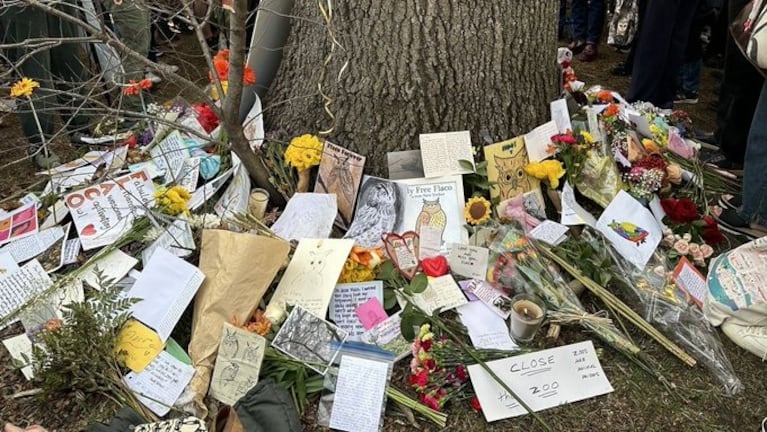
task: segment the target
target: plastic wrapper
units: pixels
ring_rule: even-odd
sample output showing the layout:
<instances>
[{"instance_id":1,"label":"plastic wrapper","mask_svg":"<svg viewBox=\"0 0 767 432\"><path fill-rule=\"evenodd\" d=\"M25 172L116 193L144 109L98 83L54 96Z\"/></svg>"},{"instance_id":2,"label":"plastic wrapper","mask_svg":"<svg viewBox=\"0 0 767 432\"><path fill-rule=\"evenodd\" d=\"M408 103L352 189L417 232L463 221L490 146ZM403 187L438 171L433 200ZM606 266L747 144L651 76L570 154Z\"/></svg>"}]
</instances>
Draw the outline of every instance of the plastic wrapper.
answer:
<instances>
[{"instance_id":1,"label":"plastic wrapper","mask_svg":"<svg viewBox=\"0 0 767 432\"><path fill-rule=\"evenodd\" d=\"M579 176L579 180L576 185L579 192L605 209L622 188L623 184L614 159L612 156L603 156L596 153L598 152L591 152L586 159L582 170Z\"/></svg>"},{"instance_id":2,"label":"plastic wrapper","mask_svg":"<svg viewBox=\"0 0 767 432\"><path fill-rule=\"evenodd\" d=\"M715 329L705 318L702 311L691 303L686 293L676 287L675 283L669 278L669 267L664 254L656 251L643 272L619 255L600 234L587 228L581 236L581 241L589 243L596 250L604 249L609 252L613 263L611 271L615 277L631 290L646 320L676 342L708 370L721 384L726 395L734 395L741 391L743 387L723 349L720 339Z\"/></svg>"}]
</instances>

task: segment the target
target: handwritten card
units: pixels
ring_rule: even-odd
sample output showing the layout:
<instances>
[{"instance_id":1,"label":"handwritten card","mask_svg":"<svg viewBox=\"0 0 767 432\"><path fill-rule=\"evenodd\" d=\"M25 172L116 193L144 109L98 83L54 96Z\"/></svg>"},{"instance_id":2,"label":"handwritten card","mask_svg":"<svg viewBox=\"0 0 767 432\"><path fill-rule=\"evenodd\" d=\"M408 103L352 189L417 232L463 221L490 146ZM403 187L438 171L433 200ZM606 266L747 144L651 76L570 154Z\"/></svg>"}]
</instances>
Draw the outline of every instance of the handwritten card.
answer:
<instances>
[{"instance_id":1,"label":"handwritten card","mask_svg":"<svg viewBox=\"0 0 767 432\"><path fill-rule=\"evenodd\" d=\"M76 238L67 240L64 246L63 265L67 265L76 263L81 249L81 244L79 238Z\"/></svg>"},{"instance_id":2,"label":"handwritten card","mask_svg":"<svg viewBox=\"0 0 767 432\"><path fill-rule=\"evenodd\" d=\"M458 307L457 310L460 316L462 322L467 328L472 345L476 348L481 349L514 350L518 348L510 337L509 330L504 319L494 313L481 301L474 301Z\"/></svg>"},{"instance_id":3,"label":"handwritten card","mask_svg":"<svg viewBox=\"0 0 767 432\"><path fill-rule=\"evenodd\" d=\"M278 306L284 310L287 304L299 305L316 316L324 317L340 274L351 249L354 244L354 240L339 239L304 239L299 241L297 248L275 291L270 303Z\"/></svg>"},{"instance_id":4,"label":"handwritten card","mask_svg":"<svg viewBox=\"0 0 767 432\"><path fill-rule=\"evenodd\" d=\"M474 279L478 279L482 280L486 279L487 270L489 255L489 249L482 247L455 243L451 245L450 253L448 257L448 261L451 271L455 274Z\"/></svg>"},{"instance_id":5,"label":"handwritten card","mask_svg":"<svg viewBox=\"0 0 767 432\"><path fill-rule=\"evenodd\" d=\"M280 218L272 225L271 229L282 238L288 240L298 240L314 238L329 238L338 212L337 199L335 194L304 193L296 193L290 199Z\"/></svg>"},{"instance_id":6,"label":"handwritten card","mask_svg":"<svg viewBox=\"0 0 767 432\"><path fill-rule=\"evenodd\" d=\"M494 287L486 281L474 279L469 282L465 287L465 291L472 293L476 297L497 315L503 319L507 319L511 313L512 304L511 299L502 292Z\"/></svg>"},{"instance_id":7,"label":"handwritten card","mask_svg":"<svg viewBox=\"0 0 767 432\"><path fill-rule=\"evenodd\" d=\"M558 132L561 134L573 129L571 123L569 110L567 106L567 101L564 99L558 99L550 103L551 120L556 124Z\"/></svg>"},{"instance_id":8,"label":"handwritten card","mask_svg":"<svg viewBox=\"0 0 767 432\"><path fill-rule=\"evenodd\" d=\"M358 307L373 298L383 301L383 281L372 281L368 282L337 284L331 298L328 317L333 321L341 328L348 332L351 340L354 340L366 330L356 313Z\"/></svg>"},{"instance_id":9,"label":"handwritten card","mask_svg":"<svg viewBox=\"0 0 767 432\"><path fill-rule=\"evenodd\" d=\"M620 191L604 211L597 222L596 227L622 256L639 269L643 269L656 249L662 238L662 229L651 212L625 191Z\"/></svg>"},{"instance_id":10,"label":"handwritten card","mask_svg":"<svg viewBox=\"0 0 767 432\"><path fill-rule=\"evenodd\" d=\"M199 178L201 159L200 157L193 157L185 160L182 164L177 182L178 184L191 193L196 190Z\"/></svg>"},{"instance_id":11,"label":"handwritten card","mask_svg":"<svg viewBox=\"0 0 767 432\"><path fill-rule=\"evenodd\" d=\"M461 131L457 132L421 134L419 136L421 155L425 177L436 177L471 173L472 170L462 167L459 161L461 160L474 161L470 133L469 131Z\"/></svg>"},{"instance_id":12,"label":"handwritten card","mask_svg":"<svg viewBox=\"0 0 767 432\"><path fill-rule=\"evenodd\" d=\"M141 321L156 331L163 342L167 341L173 329L205 278L204 274L196 267L184 260L179 258L162 248L158 248L155 252L129 292L127 297L143 299L132 306L133 317Z\"/></svg>"},{"instance_id":13,"label":"handwritten card","mask_svg":"<svg viewBox=\"0 0 767 432\"><path fill-rule=\"evenodd\" d=\"M385 320L379 323L361 335L359 341L376 346L392 353L396 356L396 360L399 360L411 353L411 343L404 338L401 333L401 318L399 311Z\"/></svg>"},{"instance_id":14,"label":"handwritten card","mask_svg":"<svg viewBox=\"0 0 767 432\"><path fill-rule=\"evenodd\" d=\"M52 246L65 235L63 227L57 226L52 228L37 232L33 235L22 238L11 242L2 248L2 251L10 252L16 262L21 263L29 260L42 253Z\"/></svg>"},{"instance_id":15,"label":"handwritten card","mask_svg":"<svg viewBox=\"0 0 767 432\"><path fill-rule=\"evenodd\" d=\"M557 246L566 239L566 234L569 229L569 227L550 220L545 220L529 232L529 236L553 246Z\"/></svg>"},{"instance_id":16,"label":"handwritten card","mask_svg":"<svg viewBox=\"0 0 767 432\"><path fill-rule=\"evenodd\" d=\"M51 286L52 282L45 270L37 260L31 260L19 269L0 280L0 322L13 313L17 311L29 301L39 294L43 292Z\"/></svg>"},{"instance_id":17,"label":"handwritten card","mask_svg":"<svg viewBox=\"0 0 767 432\"><path fill-rule=\"evenodd\" d=\"M176 359L167 352L163 351L140 373L130 372L122 379L125 383L136 395L139 401L157 415L164 416L170 411L170 407L176 402L194 374L194 368Z\"/></svg>"},{"instance_id":18,"label":"handwritten card","mask_svg":"<svg viewBox=\"0 0 767 432\"><path fill-rule=\"evenodd\" d=\"M232 406L239 400L253 387L257 384L261 367L267 343L266 339L257 334L235 327L228 323L224 323L223 332L213 373L210 389L210 396L228 405Z\"/></svg>"},{"instance_id":19,"label":"handwritten card","mask_svg":"<svg viewBox=\"0 0 767 432\"><path fill-rule=\"evenodd\" d=\"M341 360L337 378L329 427L336 430L352 432L378 432L381 426L383 410L385 406L385 394L389 376L390 363L349 355L344 355Z\"/></svg>"},{"instance_id":20,"label":"handwritten card","mask_svg":"<svg viewBox=\"0 0 767 432\"><path fill-rule=\"evenodd\" d=\"M442 237L444 227L427 225L423 225L420 227L418 247L418 256L421 260L425 258L435 257L439 255L441 251L443 242Z\"/></svg>"},{"instance_id":21,"label":"handwritten card","mask_svg":"<svg viewBox=\"0 0 767 432\"><path fill-rule=\"evenodd\" d=\"M130 319L125 324L118 335L117 341L115 345L115 351L123 355L123 359L126 366L135 372L141 372L156 358L163 349L164 345L158 334L137 320Z\"/></svg>"},{"instance_id":22,"label":"handwritten card","mask_svg":"<svg viewBox=\"0 0 767 432\"><path fill-rule=\"evenodd\" d=\"M587 225L592 227L596 227L596 220L593 215L592 215L577 203L574 190L567 181L563 187L561 203L562 202L561 224L566 225Z\"/></svg>"},{"instance_id":23,"label":"handwritten card","mask_svg":"<svg viewBox=\"0 0 767 432\"><path fill-rule=\"evenodd\" d=\"M678 263L671 277L679 287L691 297L698 307L702 308L705 297L706 298L708 291L706 280L702 274L692 265L686 257L682 257Z\"/></svg>"},{"instance_id":24,"label":"handwritten card","mask_svg":"<svg viewBox=\"0 0 767 432\"><path fill-rule=\"evenodd\" d=\"M551 145L551 137L558 134L559 130L557 125L554 121L550 121L535 128L524 136L525 145L530 162L538 162L554 155L548 151Z\"/></svg>"},{"instance_id":25,"label":"handwritten card","mask_svg":"<svg viewBox=\"0 0 767 432\"><path fill-rule=\"evenodd\" d=\"M380 302L377 298L372 298L358 307L356 311L357 316L365 329L368 330L388 318L388 316Z\"/></svg>"},{"instance_id":26,"label":"handwritten card","mask_svg":"<svg viewBox=\"0 0 767 432\"><path fill-rule=\"evenodd\" d=\"M457 307L468 302L462 291L454 279L452 275L448 274L435 278L429 278L428 286L423 292L413 296L413 300L417 306L430 315L436 310L440 312Z\"/></svg>"},{"instance_id":27,"label":"handwritten card","mask_svg":"<svg viewBox=\"0 0 767 432\"><path fill-rule=\"evenodd\" d=\"M150 149L150 154L152 160L163 173L167 181L176 179L185 161L190 155L187 147L180 132L175 130L169 134L157 145Z\"/></svg>"},{"instance_id":28,"label":"handwritten card","mask_svg":"<svg viewBox=\"0 0 767 432\"><path fill-rule=\"evenodd\" d=\"M535 412L561 405L571 403L612 392L613 388L604 373L595 352L591 341L579 343L488 362L490 369L519 397ZM468 366L469 374L487 422L523 415L526 410L492 378L479 364Z\"/></svg>"},{"instance_id":29,"label":"handwritten card","mask_svg":"<svg viewBox=\"0 0 767 432\"><path fill-rule=\"evenodd\" d=\"M26 334L21 334L1 341L13 359L21 364L26 365L21 368L21 372L28 381L34 378L34 374L33 367L30 363L32 359L33 353L32 342Z\"/></svg>"}]
</instances>

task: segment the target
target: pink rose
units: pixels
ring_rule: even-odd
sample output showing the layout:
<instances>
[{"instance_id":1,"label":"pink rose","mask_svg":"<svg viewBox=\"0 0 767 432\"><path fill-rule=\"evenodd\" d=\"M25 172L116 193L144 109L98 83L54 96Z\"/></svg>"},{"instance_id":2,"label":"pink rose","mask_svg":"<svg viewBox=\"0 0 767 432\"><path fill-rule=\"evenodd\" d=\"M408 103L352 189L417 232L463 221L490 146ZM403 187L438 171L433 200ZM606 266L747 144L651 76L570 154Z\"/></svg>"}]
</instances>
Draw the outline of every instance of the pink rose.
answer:
<instances>
[{"instance_id":1,"label":"pink rose","mask_svg":"<svg viewBox=\"0 0 767 432\"><path fill-rule=\"evenodd\" d=\"M688 254L690 250L690 246L688 242L684 240L678 240L673 246L674 250L678 253L683 256Z\"/></svg>"},{"instance_id":2,"label":"pink rose","mask_svg":"<svg viewBox=\"0 0 767 432\"><path fill-rule=\"evenodd\" d=\"M708 259L706 258L710 258L713 254L714 250L711 246L707 244L703 244L702 246L701 244L700 251L702 252L703 258Z\"/></svg>"},{"instance_id":3,"label":"pink rose","mask_svg":"<svg viewBox=\"0 0 767 432\"><path fill-rule=\"evenodd\" d=\"M704 268L706 267L706 263L704 259L699 259L701 260L694 260L694 263L697 267Z\"/></svg>"},{"instance_id":4,"label":"pink rose","mask_svg":"<svg viewBox=\"0 0 767 432\"><path fill-rule=\"evenodd\" d=\"M667 235L663 238L662 243L663 246L666 247L672 247L674 244L676 240L673 235Z\"/></svg>"},{"instance_id":5,"label":"pink rose","mask_svg":"<svg viewBox=\"0 0 767 432\"><path fill-rule=\"evenodd\" d=\"M697 261L701 261L704 259L703 254L699 248L695 251L693 253L692 248L690 248L690 250L693 260Z\"/></svg>"},{"instance_id":6,"label":"pink rose","mask_svg":"<svg viewBox=\"0 0 767 432\"><path fill-rule=\"evenodd\" d=\"M694 255L695 254L699 252L700 252L700 245L696 243L689 243L689 252Z\"/></svg>"}]
</instances>

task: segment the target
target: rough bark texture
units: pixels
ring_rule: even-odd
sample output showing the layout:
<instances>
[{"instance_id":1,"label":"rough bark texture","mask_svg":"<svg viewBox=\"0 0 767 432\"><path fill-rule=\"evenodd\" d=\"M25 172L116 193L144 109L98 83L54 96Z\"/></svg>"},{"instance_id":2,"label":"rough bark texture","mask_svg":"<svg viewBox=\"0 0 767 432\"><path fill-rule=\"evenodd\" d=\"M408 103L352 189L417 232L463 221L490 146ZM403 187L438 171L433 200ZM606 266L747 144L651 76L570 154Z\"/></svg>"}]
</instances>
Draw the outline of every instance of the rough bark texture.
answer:
<instances>
[{"instance_id":1,"label":"rough bark texture","mask_svg":"<svg viewBox=\"0 0 767 432\"><path fill-rule=\"evenodd\" d=\"M334 101L329 107L337 119L327 139L368 156L368 172L386 175L385 155L387 151L419 148L418 133L470 130L475 143L481 142L479 131L486 128L494 142L524 133L548 119L548 102L557 95L556 48L556 25L558 2L529 0L468 2L456 0L344 0L332 2L334 8L330 27L326 27L316 0L296 0L292 25L282 64L265 103L267 130L285 132L284 138L328 129L334 124L324 110L324 100L318 93L318 83L332 45L329 28L343 48L336 47L322 80L323 91ZM339 82L339 70L349 62Z\"/></svg>"}]
</instances>

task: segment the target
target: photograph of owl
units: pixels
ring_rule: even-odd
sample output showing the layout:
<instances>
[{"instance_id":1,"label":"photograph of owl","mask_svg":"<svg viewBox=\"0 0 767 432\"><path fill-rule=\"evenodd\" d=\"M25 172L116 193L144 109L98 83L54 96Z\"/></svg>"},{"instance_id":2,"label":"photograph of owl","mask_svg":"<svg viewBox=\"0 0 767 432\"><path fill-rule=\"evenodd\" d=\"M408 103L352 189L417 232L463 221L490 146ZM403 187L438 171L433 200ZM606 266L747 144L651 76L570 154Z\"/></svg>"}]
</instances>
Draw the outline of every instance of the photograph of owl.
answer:
<instances>
[{"instance_id":1,"label":"photograph of owl","mask_svg":"<svg viewBox=\"0 0 767 432\"><path fill-rule=\"evenodd\" d=\"M416 221L415 232L420 235L422 232L422 227L428 226L439 231L440 244L442 242L444 233L447 223L447 216L440 203L440 199L438 198L431 200L423 199L423 205Z\"/></svg>"},{"instance_id":2,"label":"photograph of owl","mask_svg":"<svg viewBox=\"0 0 767 432\"><path fill-rule=\"evenodd\" d=\"M384 233L393 232L397 222L398 212L401 202L399 191L395 183L374 177L368 177L361 186L354 219L350 228L343 238L354 239L357 246L369 248L380 246L383 242L381 237Z\"/></svg>"}]
</instances>

